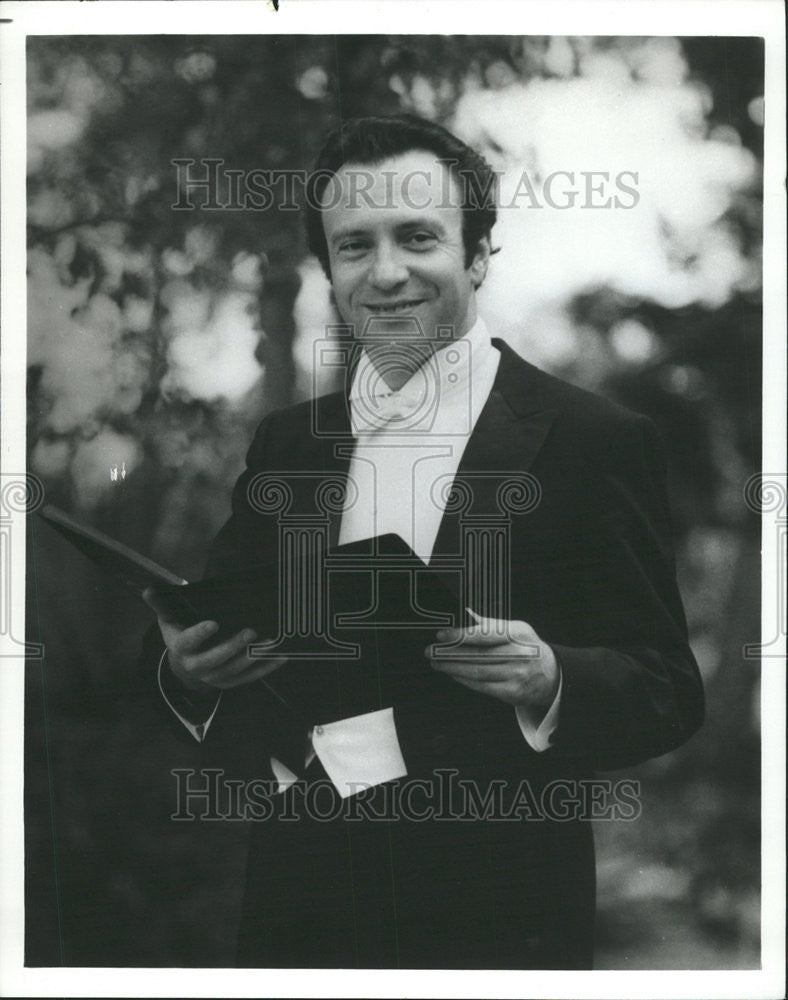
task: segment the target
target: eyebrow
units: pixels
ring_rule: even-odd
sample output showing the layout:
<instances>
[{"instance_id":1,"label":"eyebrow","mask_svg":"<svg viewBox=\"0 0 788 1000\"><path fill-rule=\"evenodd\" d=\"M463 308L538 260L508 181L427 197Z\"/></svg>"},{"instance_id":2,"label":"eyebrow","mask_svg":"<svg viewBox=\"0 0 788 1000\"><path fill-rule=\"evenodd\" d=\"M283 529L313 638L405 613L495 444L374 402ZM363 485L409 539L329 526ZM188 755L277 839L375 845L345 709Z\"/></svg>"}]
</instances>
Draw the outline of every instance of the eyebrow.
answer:
<instances>
[{"instance_id":1,"label":"eyebrow","mask_svg":"<svg viewBox=\"0 0 788 1000\"><path fill-rule=\"evenodd\" d=\"M406 219L395 226L395 232L399 234L425 228L435 230L440 236L445 236L446 230L440 222L433 218ZM332 236L331 243L335 246L342 240L352 237L362 237L369 236L372 231L368 228L348 228L339 230Z\"/></svg>"}]
</instances>

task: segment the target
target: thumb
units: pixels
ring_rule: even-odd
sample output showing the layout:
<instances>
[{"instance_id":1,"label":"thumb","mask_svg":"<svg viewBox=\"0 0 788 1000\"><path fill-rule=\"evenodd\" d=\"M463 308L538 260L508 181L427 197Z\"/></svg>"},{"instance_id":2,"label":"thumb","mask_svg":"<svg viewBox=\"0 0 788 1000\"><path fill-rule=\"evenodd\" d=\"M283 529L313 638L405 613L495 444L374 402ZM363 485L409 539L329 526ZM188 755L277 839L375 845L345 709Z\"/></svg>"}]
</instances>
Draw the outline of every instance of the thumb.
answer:
<instances>
[{"instance_id":1,"label":"thumb","mask_svg":"<svg viewBox=\"0 0 788 1000\"><path fill-rule=\"evenodd\" d=\"M462 638L462 641L483 645L498 645L509 639L508 622L502 620L480 616L469 607L466 607L466 611L474 621L474 625L457 630L443 630L438 633L438 638Z\"/></svg>"},{"instance_id":2,"label":"thumb","mask_svg":"<svg viewBox=\"0 0 788 1000\"><path fill-rule=\"evenodd\" d=\"M467 640L483 645L492 645L507 642L531 645L537 637L532 627L524 621L487 618L479 615L470 608L465 609L474 620L476 624L465 629L464 634Z\"/></svg>"}]
</instances>

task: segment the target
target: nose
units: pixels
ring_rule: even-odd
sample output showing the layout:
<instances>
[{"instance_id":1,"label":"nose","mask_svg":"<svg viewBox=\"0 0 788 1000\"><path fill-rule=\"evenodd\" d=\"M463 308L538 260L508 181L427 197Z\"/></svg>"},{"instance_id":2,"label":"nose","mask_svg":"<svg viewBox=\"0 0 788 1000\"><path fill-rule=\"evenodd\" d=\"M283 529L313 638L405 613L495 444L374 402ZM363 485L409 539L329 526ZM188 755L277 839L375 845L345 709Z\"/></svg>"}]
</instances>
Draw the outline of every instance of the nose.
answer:
<instances>
[{"instance_id":1,"label":"nose","mask_svg":"<svg viewBox=\"0 0 788 1000\"><path fill-rule=\"evenodd\" d=\"M370 283L379 290L388 291L407 281L408 277L408 271L395 246L386 243L379 245L376 249L369 277Z\"/></svg>"}]
</instances>

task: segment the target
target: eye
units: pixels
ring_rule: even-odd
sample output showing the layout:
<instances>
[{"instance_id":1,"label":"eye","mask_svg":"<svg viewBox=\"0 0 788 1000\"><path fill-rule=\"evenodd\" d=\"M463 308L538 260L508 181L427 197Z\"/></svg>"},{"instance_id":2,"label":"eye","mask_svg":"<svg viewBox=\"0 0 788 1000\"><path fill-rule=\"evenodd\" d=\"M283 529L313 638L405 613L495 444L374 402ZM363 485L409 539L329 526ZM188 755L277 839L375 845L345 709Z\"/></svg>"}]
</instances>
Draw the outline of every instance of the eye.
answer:
<instances>
[{"instance_id":1,"label":"eye","mask_svg":"<svg viewBox=\"0 0 788 1000\"><path fill-rule=\"evenodd\" d=\"M338 253L345 257L349 257L353 258L361 256L367 249L367 245L364 241L355 239L342 242L338 248Z\"/></svg>"},{"instance_id":2,"label":"eye","mask_svg":"<svg viewBox=\"0 0 788 1000\"><path fill-rule=\"evenodd\" d=\"M430 248L436 243L436 235L427 231L417 231L407 235L405 243L413 249L421 250Z\"/></svg>"}]
</instances>

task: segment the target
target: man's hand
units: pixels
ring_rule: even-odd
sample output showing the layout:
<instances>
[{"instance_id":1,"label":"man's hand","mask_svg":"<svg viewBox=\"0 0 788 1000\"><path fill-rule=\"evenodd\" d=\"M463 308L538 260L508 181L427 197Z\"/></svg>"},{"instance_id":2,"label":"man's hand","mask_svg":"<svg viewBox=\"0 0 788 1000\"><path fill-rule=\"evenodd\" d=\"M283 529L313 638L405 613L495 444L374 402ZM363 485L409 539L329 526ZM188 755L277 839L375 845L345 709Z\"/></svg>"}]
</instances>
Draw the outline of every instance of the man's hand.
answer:
<instances>
[{"instance_id":1,"label":"man's hand","mask_svg":"<svg viewBox=\"0 0 788 1000\"><path fill-rule=\"evenodd\" d=\"M449 629L438 631L437 636L439 643L426 648L425 653L434 669L444 672L463 685L513 705L544 712L549 708L557 693L560 680L559 668L552 648L540 639L531 626L522 621L505 621L481 618L475 615L479 624L462 629Z\"/></svg>"},{"instance_id":2,"label":"man's hand","mask_svg":"<svg viewBox=\"0 0 788 1000\"><path fill-rule=\"evenodd\" d=\"M260 679L286 663L288 657L282 656L261 658L248 656L247 648L256 638L256 633L250 629L244 630L231 638L212 646L205 646L218 628L217 622L207 621L185 628L170 618L166 603L150 588L143 593L143 598L158 616L159 626L167 648L167 659L172 672L184 686L200 694L207 694L247 684Z\"/></svg>"}]
</instances>

